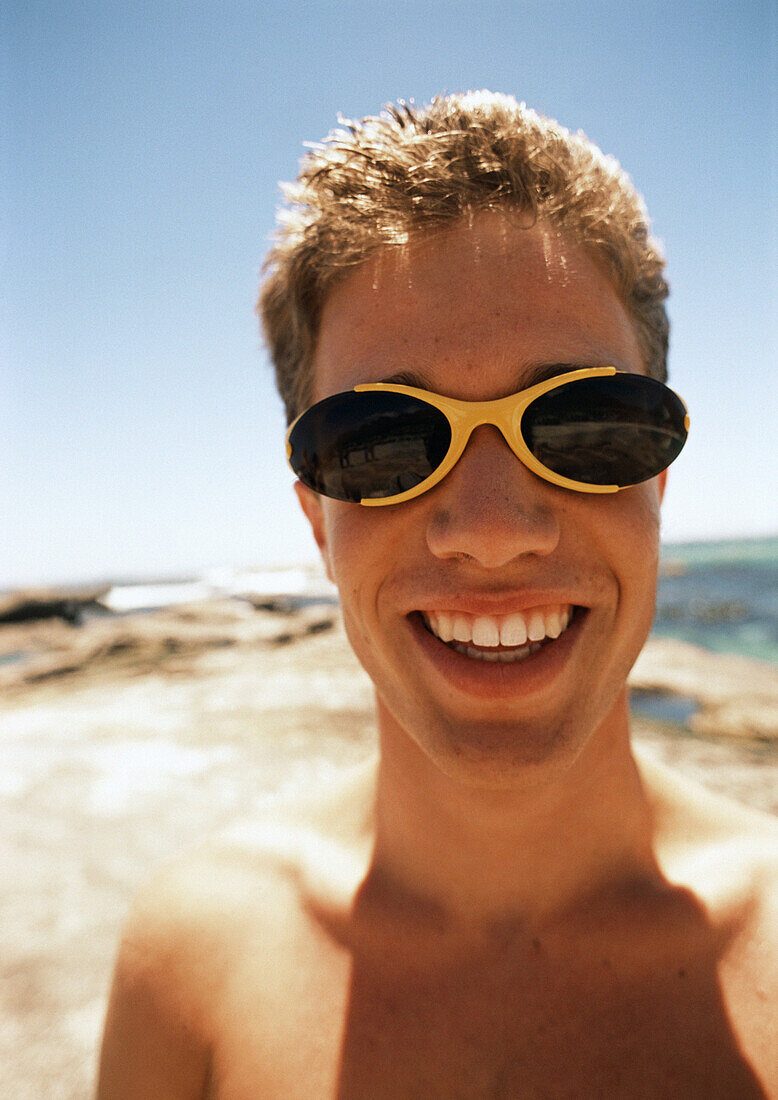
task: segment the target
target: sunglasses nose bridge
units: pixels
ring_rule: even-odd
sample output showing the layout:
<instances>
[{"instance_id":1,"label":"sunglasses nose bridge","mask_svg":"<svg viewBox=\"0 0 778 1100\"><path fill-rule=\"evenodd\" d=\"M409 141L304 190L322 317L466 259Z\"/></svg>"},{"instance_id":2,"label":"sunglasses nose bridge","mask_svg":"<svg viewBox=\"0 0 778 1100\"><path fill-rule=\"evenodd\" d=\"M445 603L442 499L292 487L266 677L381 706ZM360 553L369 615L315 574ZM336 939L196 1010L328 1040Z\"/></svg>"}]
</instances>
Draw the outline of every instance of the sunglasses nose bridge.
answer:
<instances>
[{"instance_id":1,"label":"sunglasses nose bridge","mask_svg":"<svg viewBox=\"0 0 778 1100\"><path fill-rule=\"evenodd\" d=\"M514 455L524 462L526 449L519 433L520 420L527 403L520 394L485 402L451 402L446 411L452 426L452 444L450 456L451 465L458 461L464 452L475 429L484 426L489 426L497 429Z\"/></svg>"},{"instance_id":2,"label":"sunglasses nose bridge","mask_svg":"<svg viewBox=\"0 0 778 1100\"><path fill-rule=\"evenodd\" d=\"M482 402L472 406L467 417L467 441L476 427L485 426L495 427L516 457L525 462L527 450L520 433L520 425L522 416L528 403L522 394L514 394L506 397L486 402Z\"/></svg>"}]
</instances>

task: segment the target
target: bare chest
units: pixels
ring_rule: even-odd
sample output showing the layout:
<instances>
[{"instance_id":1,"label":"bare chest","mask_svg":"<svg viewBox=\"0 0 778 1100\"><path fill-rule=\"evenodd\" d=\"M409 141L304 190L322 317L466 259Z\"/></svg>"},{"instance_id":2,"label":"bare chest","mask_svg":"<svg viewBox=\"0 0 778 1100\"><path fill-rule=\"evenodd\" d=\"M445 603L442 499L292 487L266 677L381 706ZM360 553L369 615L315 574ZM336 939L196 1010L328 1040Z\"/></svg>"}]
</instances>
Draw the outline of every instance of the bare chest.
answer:
<instances>
[{"instance_id":1,"label":"bare chest","mask_svg":"<svg viewBox=\"0 0 778 1100\"><path fill-rule=\"evenodd\" d=\"M600 959L580 960L568 971L541 958L476 959L442 970L398 960L396 966L367 964L343 951L302 943L292 957L268 967L255 959L237 961L219 1006L211 1097L223 1100L330 1098L368 1100L569 1097L660 1097L765 1096L740 1050L714 976L701 967L635 975Z\"/></svg>"}]
</instances>

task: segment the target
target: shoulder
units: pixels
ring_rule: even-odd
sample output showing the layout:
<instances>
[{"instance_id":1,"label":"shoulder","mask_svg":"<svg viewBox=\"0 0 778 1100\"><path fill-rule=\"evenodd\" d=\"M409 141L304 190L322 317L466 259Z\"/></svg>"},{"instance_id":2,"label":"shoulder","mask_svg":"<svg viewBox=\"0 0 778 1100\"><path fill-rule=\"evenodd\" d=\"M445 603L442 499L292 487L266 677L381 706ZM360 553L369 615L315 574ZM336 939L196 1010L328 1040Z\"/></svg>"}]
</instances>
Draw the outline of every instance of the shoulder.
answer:
<instances>
[{"instance_id":1,"label":"shoulder","mask_svg":"<svg viewBox=\"0 0 778 1100\"><path fill-rule=\"evenodd\" d=\"M774 975L776 997L778 993L778 819L771 815L750 809L706 790L666 769L644 764L641 769L654 809L656 853L662 870L669 881L688 890L694 895L713 924L727 928L734 950L739 943L746 946L749 957Z\"/></svg>"},{"instance_id":2,"label":"shoulder","mask_svg":"<svg viewBox=\"0 0 778 1100\"><path fill-rule=\"evenodd\" d=\"M723 795L715 793L676 770L658 762L646 752L637 752L638 768L653 812L658 838L675 844L714 841L740 836L758 843L763 853L769 853L778 842L778 818L768 813L754 809Z\"/></svg>"},{"instance_id":3,"label":"shoulder","mask_svg":"<svg viewBox=\"0 0 778 1100\"><path fill-rule=\"evenodd\" d=\"M642 761L641 771L654 813L655 850L659 867L669 885L684 892L695 915L696 945L708 952L718 974L715 995L725 1006L730 1025L746 1055L778 1096L778 1079L775 1075L775 1020L778 1009L778 819L710 793L672 772Z\"/></svg>"},{"instance_id":4,"label":"shoulder","mask_svg":"<svg viewBox=\"0 0 778 1100\"><path fill-rule=\"evenodd\" d=\"M127 970L147 981L160 981L169 990L180 990L189 1003L199 987L213 985L230 945L247 930L272 924L280 909L286 908L294 891L294 869L290 853L284 851L278 839L285 833L281 826L259 826L253 839L241 834L223 834L186 851L154 871L135 897L121 935L120 958ZM277 836L275 847L271 842L274 832Z\"/></svg>"},{"instance_id":5,"label":"shoulder","mask_svg":"<svg viewBox=\"0 0 778 1100\"><path fill-rule=\"evenodd\" d=\"M101 1049L98 1097L102 1100L135 1097L202 1096L207 1080L217 1012L240 940L283 926L290 908L282 900L287 879L278 863L255 850L252 857L238 845L220 839L191 850L155 871L136 895L121 934Z\"/></svg>"},{"instance_id":6,"label":"shoulder","mask_svg":"<svg viewBox=\"0 0 778 1100\"><path fill-rule=\"evenodd\" d=\"M349 774L348 782L320 790L316 797L278 799L266 805L262 814L193 847L157 869L138 892L124 926L119 953L120 971L140 983L159 986L170 1009L195 1027L204 1012L196 1006L204 999L212 1003L214 990L228 973L241 946L249 937L253 950L259 941L271 952L293 938L307 919L307 905L320 889L326 892L331 878L339 883L358 876L363 866L370 788L365 771Z\"/></svg>"}]
</instances>

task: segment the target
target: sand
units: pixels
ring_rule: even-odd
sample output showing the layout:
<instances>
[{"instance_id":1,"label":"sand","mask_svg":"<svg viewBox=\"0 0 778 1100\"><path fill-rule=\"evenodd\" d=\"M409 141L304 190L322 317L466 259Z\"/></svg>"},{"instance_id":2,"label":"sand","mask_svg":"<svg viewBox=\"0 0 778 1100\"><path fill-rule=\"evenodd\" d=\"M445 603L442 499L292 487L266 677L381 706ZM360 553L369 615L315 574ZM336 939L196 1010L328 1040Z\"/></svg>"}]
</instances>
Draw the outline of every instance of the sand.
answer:
<instances>
[{"instance_id":1,"label":"sand","mask_svg":"<svg viewBox=\"0 0 778 1100\"><path fill-rule=\"evenodd\" d=\"M0 812L2 816L0 1051L1 1095L23 1100L84 1098L90 1095L118 929L134 891L155 864L225 825L259 812L270 795L317 780L372 753L371 686L349 651L335 609L327 603L285 611L258 610L240 601L215 602L123 618L96 619L78 628L57 620L0 626ZM643 720L636 723L636 739L646 749L704 783L756 807L778 813L778 692L774 668L715 656L678 643L650 641L633 675L638 688L693 697L699 706L688 730Z\"/></svg>"}]
</instances>

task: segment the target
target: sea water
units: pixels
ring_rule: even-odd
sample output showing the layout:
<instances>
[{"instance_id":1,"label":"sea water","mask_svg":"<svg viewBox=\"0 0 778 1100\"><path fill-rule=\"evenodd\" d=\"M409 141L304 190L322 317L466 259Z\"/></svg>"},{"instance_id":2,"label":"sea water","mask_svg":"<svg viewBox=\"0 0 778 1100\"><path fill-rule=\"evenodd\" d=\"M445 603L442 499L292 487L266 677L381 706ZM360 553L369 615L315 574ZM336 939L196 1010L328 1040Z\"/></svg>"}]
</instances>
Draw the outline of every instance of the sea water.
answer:
<instances>
[{"instance_id":1,"label":"sea water","mask_svg":"<svg viewBox=\"0 0 778 1100\"><path fill-rule=\"evenodd\" d=\"M717 652L756 658L778 664L778 537L665 545L662 550L653 635L677 638ZM282 593L303 601L335 600L335 591L319 571L296 567L262 572L214 571L203 577L187 578L187 599L196 587L198 598L252 593L278 596ZM178 602L183 584L179 581L143 585L114 583L115 598L102 613L128 613ZM4 659L11 663L18 655L11 654ZM84 622L93 614L89 610L83 616Z\"/></svg>"},{"instance_id":2,"label":"sea water","mask_svg":"<svg viewBox=\"0 0 778 1100\"><path fill-rule=\"evenodd\" d=\"M740 655L778 663L778 537L731 541L670 544L663 547L653 634L686 641L717 652Z\"/></svg>"}]
</instances>

